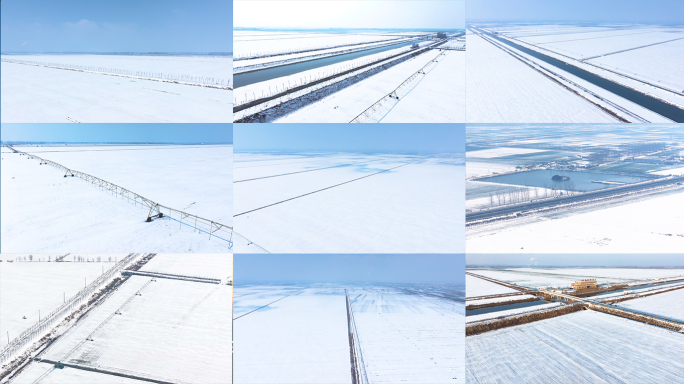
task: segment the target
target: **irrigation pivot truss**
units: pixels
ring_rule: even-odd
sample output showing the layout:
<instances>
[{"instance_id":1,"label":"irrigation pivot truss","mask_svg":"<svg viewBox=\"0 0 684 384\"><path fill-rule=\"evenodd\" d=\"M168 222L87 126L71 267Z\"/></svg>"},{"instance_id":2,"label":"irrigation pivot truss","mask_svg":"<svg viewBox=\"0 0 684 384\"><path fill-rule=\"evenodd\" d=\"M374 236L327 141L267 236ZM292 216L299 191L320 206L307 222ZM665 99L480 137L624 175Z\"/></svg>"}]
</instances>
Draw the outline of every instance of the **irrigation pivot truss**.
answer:
<instances>
[{"instance_id":1,"label":"irrigation pivot truss","mask_svg":"<svg viewBox=\"0 0 684 384\"><path fill-rule=\"evenodd\" d=\"M209 235L209 240L214 237L227 242L230 250L233 245L233 227L223 224L172 208L160 204L115 184L91 175L78 171L70 169L58 163L27 153L16 150L11 146L6 146L15 153L26 156L30 159L38 159L41 165L45 164L50 165L64 172L64 177L77 177L103 189L108 190L132 201L137 205L138 203L149 208L146 222L151 222L155 219L167 218L179 222L179 229L184 225L198 231Z\"/></svg>"},{"instance_id":2,"label":"irrigation pivot truss","mask_svg":"<svg viewBox=\"0 0 684 384\"><path fill-rule=\"evenodd\" d=\"M376 123L380 121L399 100L408 94L418 83L413 83L417 78L421 79L432 69L433 69L446 54L445 52L441 52L421 68L410 76L394 90L377 101L350 121L350 123L367 123L371 122ZM376 115L382 115L379 120ZM414 87L409 87L412 82Z\"/></svg>"}]
</instances>

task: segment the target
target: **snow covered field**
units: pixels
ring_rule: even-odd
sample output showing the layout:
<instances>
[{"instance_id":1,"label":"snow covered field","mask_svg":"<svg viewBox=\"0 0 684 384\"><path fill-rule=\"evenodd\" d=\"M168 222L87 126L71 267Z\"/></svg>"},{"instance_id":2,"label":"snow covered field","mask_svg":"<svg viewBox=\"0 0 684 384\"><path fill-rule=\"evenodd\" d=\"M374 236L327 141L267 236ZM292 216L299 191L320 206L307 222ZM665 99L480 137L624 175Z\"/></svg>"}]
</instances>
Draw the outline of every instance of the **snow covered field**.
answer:
<instances>
[{"instance_id":1,"label":"snow covered field","mask_svg":"<svg viewBox=\"0 0 684 384\"><path fill-rule=\"evenodd\" d=\"M38 322L39 318L39 310L43 318L81 290L85 285L90 283L114 265L115 259L121 260L126 255L83 255L88 258L102 257L105 262L70 262L74 259L71 255L66 258L67 262L54 262L54 258L61 255L49 255L53 262L47 262L48 255L34 256L34 261L21 262L13 260L17 257L28 257L28 255L3 254L0 258L0 291L0 334L5 335L0 341L0 350L8 344L7 334L11 340L17 337L26 329ZM44 258L45 262L36 261L39 257ZM107 261L111 256L111 262Z\"/></svg>"},{"instance_id":2,"label":"snow covered field","mask_svg":"<svg viewBox=\"0 0 684 384\"><path fill-rule=\"evenodd\" d=\"M231 357L231 286L200 283L158 278L154 281L148 277L132 276L110 297L67 333L52 344L41 358L159 380L185 382L222 383L230 382L232 374ZM45 369L52 371L53 367L49 366ZM185 256L189 259L196 256Z\"/></svg>"},{"instance_id":3,"label":"snow covered field","mask_svg":"<svg viewBox=\"0 0 684 384\"><path fill-rule=\"evenodd\" d=\"M134 78L4 62L0 64L2 80L1 93L2 123L66 123L70 122L115 123L149 122L158 123L227 123L232 121L233 91L228 90ZM195 56L186 57L164 56L80 55L35 55L25 56L3 55L3 60L17 59L57 64L91 66L179 75L216 77L231 80L232 58Z\"/></svg>"},{"instance_id":4,"label":"snow covered field","mask_svg":"<svg viewBox=\"0 0 684 384\"><path fill-rule=\"evenodd\" d=\"M232 167L233 145L177 145L155 146L91 146L29 147L15 146L15 149L53 161L75 170L90 174L130 190L156 202L185 212L228 225L232 225Z\"/></svg>"},{"instance_id":5,"label":"snow covered field","mask_svg":"<svg viewBox=\"0 0 684 384\"><path fill-rule=\"evenodd\" d=\"M584 122L604 123L615 122L614 118L539 73L514 57L475 34L469 33L467 37L468 50L466 57L466 92L468 101L466 105L466 122L473 123L561 123Z\"/></svg>"},{"instance_id":6,"label":"snow covered field","mask_svg":"<svg viewBox=\"0 0 684 384\"><path fill-rule=\"evenodd\" d=\"M614 283L635 283L660 278L684 276L684 269L640 268L497 268L495 269L475 269L470 271L476 274L514 284L537 289L551 287L570 288L570 284L578 280L592 278L596 278L599 284Z\"/></svg>"},{"instance_id":7,"label":"snow covered field","mask_svg":"<svg viewBox=\"0 0 684 384\"><path fill-rule=\"evenodd\" d=\"M447 53L443 59L405 96L393 108L381 121L387 123L433 122L448 123L460 123L465 122L466 103L465 90L466 81L465 76L465 51L453 51Z\"/></svg>"},{"instance_id":8,"label":"snow covered field","mask_svg":"<svg viewBox=\"0 0 684 384\"><path fill-rule=\"evenodd\" d=\"M206 277L218 279L222 279L233 275L233 259L230 255L224 254L198 254L190 256L182 254L157 254L153 259L146 263L139 271L156 272L171 274Z\"/></svg>"},{"instance_id":9,"label":"snow covered field","mask_svg":"<svg viewBox=\"0 0 684 384\"><path fill-rule=\"evenodd\" d=\"M282 383L351 383L350 357L345 290L343 284L277 286L248 285L236 288L234 307L234 345L235 383L277 382ZM440 292L453 291L444 286L419 287L399 285L395 286L374 285L352 286L347 287L355 321L363 365L361 373L370 383L425 382L426 378L435 383L464 382L464 303L457 298L451 300L428 294L435 289Z\"/></svg>"},{"instance_id":10,"label":"snow covered field","mask_svg":"<svg viewBox=\"0 0 684 384\"><path fill-rule=\"evenodd\" d=\"M466 297L470 297L490 295L510 293L515 293L520 291L508 287L481 279L470 275L466 275ZM479 274L477 270L475 273Z\"/></svg>"},{"instance_id":11,"label":"snow covered field","mask_svg":"<svg viewBox=\"0 0 684 384\"><path fill-rule=\"evenodd\" d=\"M684 320L684 290L680 289L651 296L627 301L617 304L621 306L636 310L672 318L680 320Z\"/></svg>"},{"instance_id":12,"label":"snow covered field","mask_svg":"<svg viewBox=\"0 0 684 384\"><path fill-rule=\"evenodd\" d=\"M679 357L684 353L684 335L657 327L630 320L593 311L583 311L566 315L467 337L466 348L467 383L519 383L523 382L554 383L604 382L611 383L662 383L679 381L684 365ZM644 367L657 367L657 369L644 369Z\"/></svg>"},{"instance_id":13,"label":"snow covered field","mask_svg":"<svg viewBox=\"0 0 684 384\"><path fill-rule=\"evenodd\" d=\"M343 289L335 287L306 288L300 286L295 292L257 287L236 288L235 292L233 316L234 322L234 383L264 383L268 382L289 383L351 383L349 346L345 297Z\"/></svg>"},{"instance_id":14,"label":"snow covered field","mask_svg":"<svg viewBox=\"0 0 684 384\"><path fill-rule=\"evenodd\" d=\"M463 245L453 233L462 233L464 224L463 207L463 161L446 156L414 156L390 154L371 155L348 153L288 154L254 154L241 153L236 155L234 172L235 188L234 197L235 231L269 252L407 252L463 253ZM252 247L235 244L235 252L254 252L260 250Z\"/></svg>"},{"instance_id":15,"label":"snow covered field","mask_svg":"<svg viewBox=\"0 0 684 384\"><path fill-rule=\"evenodd\" d=\"M667 253L680 252L684 247L684 228L681 224L684 220L684 192L676 191L633 199L621 204L604 203L603 207L581 210L571 215L563 214L539 217L512 225L508 223L483 230L466 233L466 247L468 252L483 253L563 253L567 252L600 253L627 253L640 252L647 253L660 252Z\"/></svg>"},{"instance_id":16,"label":"snow covered field","mask_svg":"<svg viewBox=\"0 0 684 384\"><path fill-rule=\"evenodd\" d=\"M365 287L348 289L366 373L370 383L395 383L399 382L420 383L465 383L464 353L465 349L465 320L463 303L416 294L412 295L389 288L381 287Z\"/></svg>"},{"instance_id":17,"label":"snow covered field","mask_svg":"<svg viewBox=\"0 0 684 384\"><path fill-rule=\"evenodd\" d=\"M149 209L108 191L100 189L76 177L65 177L58 169L20 155L2 152L2 253L41 252L47 253L66 252L103 253L139 251L224 253L228 251L228 242L206 236L167 217L145 223ZM222 219L231 220L231 185L230 148L223 147L204 152L200 149L169 149L150 151L141 150L50 153L35 153L39 156L60 161L81 171L91 171L92 175L113 182L162 204L179 204L171 207L193 213L211 215L206 219L215 220Z\"/></svg>"}]
</instances>

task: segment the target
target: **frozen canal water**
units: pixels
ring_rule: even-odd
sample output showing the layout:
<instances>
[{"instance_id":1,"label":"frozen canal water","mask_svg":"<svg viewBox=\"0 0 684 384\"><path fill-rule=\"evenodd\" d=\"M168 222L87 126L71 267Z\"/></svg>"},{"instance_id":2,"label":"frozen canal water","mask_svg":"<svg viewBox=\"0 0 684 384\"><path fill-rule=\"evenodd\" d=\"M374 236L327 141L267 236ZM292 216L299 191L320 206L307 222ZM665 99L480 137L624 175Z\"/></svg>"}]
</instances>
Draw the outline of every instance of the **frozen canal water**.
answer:
<instances>
[{"instance_id":1,"label":"frozen canal water","mask_svg":"<svg viewBox=\"0 0 684 384\"><path fill-rule=\"evenodd\" d=\"M542 187L552 189L568 190L584 192L614 187L618 185L629 184L655 179L652 177L607 174L596 172L564 171L547 169L545 170L536 170L478 179L478 181L517 185L521 186ZM552 177L556 175L569 177L569 180L553 180Z\"/></svg>"}]
</instances>

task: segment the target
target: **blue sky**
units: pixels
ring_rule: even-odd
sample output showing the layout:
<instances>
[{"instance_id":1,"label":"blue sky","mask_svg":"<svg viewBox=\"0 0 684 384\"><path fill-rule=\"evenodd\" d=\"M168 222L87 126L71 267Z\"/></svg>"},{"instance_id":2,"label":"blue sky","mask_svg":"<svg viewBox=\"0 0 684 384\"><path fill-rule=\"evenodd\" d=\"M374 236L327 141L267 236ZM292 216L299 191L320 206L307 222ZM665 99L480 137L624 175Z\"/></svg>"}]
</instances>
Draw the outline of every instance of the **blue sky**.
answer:
<instances>
[{"instance_id":1,"label":"blue sky","mask_svg":"<svg viewBox=\"0 0 684 384\"><path fill-rule=\"evenodd\" d=\"M235 0L234 5L235 16L234 21L236 27L249 28L317 29L328 28L343 28L354 29L358 28L399 29L464 29L465 19L465 0L330 0L326 1L296 0Z\"/></svg>"},{"instance_id":2,"label":"blue sky","mask_svg":"<svg viewBox=\"0 0 684 384\"><path fill-rule=\"evenodd\" d=\"M556 21L615 22L627 22L663 24L684 23L684 1L673 0L531 0L468 0L466 6L466 19L468 23L479 21L501 21L524 22Z\"/></svg>"},{"instance_id":3,"label":"blue sky","mask_svg":"<svg viewBox=\"0 0 684 384\"><path fill-rule=\"evenodd\" d=\"M465 284L464 255L463 254L411 254L391 255L387 254L365 255L295 254L273 255L250 255L234 255L234 276L237 284L251 283L298 282L324 283L331 282L368 283L422 283Z\"/></svg>"},{"instance_id":4,"label":"blue sky","mask_svg":"<svg viewBox=\"0 0 684 384\"><path fill-rule=\"evenodd\" d=\"M232 0L66 0L5 0L0 3L1 15L1 52L215 52L232 52Z\"/></svg>"},{"instance_id":5,"label":"blue sky","mask_svg":"<svg viewBox=\"0 0 684 384\"><path fill-rule=\"evenodd\" d=\"M522 266L553 266L559 267L568 266L597 266L620 267L634 266L651 267L667 267L680 266L684 267L684 258L682 255L664 254L468 254L466 258L466 262L468 266L477 265L499 265Z\"/></svg>"},{"instance_id":6,"label":"blue sky","mask_svg":"<svg viewBox=\"0 0 684 384\"><path fill-rule=\"evenodd\" d=\"M0 129L0 138L4 141L37 141L60 142L153 142L176 143L232 143L232 124L73 124L68 123L64 124L1 124Z\"/></svg>"},{"instance_id":7,"label":"blue sky","mask_svg":"<svg viewBox=\"0 0 684 384\"><path fill-rule=\"evenodd\" d=\"M464 153L465 124L235 124L234 132L235 151L347 151L370 152L421 152Z\"/></svg>"}]
</instances>

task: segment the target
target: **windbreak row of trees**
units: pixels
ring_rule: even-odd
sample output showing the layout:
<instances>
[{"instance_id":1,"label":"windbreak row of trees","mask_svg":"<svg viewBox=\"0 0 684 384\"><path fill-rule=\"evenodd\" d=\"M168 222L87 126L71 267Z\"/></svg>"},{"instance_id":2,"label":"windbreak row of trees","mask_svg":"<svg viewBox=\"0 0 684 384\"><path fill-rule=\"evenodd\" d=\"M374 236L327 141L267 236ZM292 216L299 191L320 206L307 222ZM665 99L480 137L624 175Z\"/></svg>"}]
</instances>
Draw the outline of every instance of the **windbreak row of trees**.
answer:
<instances>
[{"instance_id":1,"label":"windbreak row of trees","mask_svg":"<svg viewBox=\"0 0 684 384\"><path fill-rule=\"evenodd\" d=\"M563 183L562 188L555 187L550 187L546 184L544 184L543 189L535 188L522 188L511 191L503 190L499 190L489 193L489 206L497 206L520 203L538 199L574 195L579 193L576 189L574 181L568 181Z\"/></svg>"},{"instance_id":2,"label":"windbreak row of trees","mask_svg":"<svg viewBox=\"0 0 684 384\"><path fill-rule=\"evenodd\" d=\"M107 258L103 258L102 256L93 257L89 257L79 256L73 255L71 262L118 262L118 257L107 256ZM48 262L57 261L57 257L53 258L51 255L45 256L40 256L28 255L26 256L16 256L14 261L21 262Z\"/></svg>"}]
</instances>

